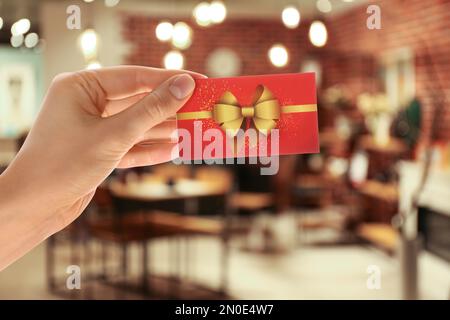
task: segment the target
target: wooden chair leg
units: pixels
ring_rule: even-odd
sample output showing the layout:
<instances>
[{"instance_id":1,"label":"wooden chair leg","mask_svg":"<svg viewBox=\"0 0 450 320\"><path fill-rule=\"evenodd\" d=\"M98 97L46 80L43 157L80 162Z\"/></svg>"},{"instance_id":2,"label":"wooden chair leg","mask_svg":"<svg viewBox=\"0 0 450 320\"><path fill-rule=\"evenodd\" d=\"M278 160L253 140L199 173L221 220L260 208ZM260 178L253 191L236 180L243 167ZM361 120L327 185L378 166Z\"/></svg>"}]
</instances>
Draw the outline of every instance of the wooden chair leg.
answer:
<instances>
[{"instance_id":1,"label":"wooden chair leg","mask_svg":"<svg viewBox=\"0 0 450 320\"><path fill-rule=\"evenodd\" d=\"M147 241L143 241L142 244L142 289L145 294L148 294L150 290L149 282L148 265L148 250Z\"/></svg>"},{"instance_id":2,"label":"wooden chair leg","mask_svg":"<svg viewBox=\"0 0 450 320\"><path fill-rule=\"evenodd\" d=\"M128 249L126 244L122 244L122 266L121 264L122 270L122 276L124 281L126 282L127 278L128 268L128 264L127 257Z\"/></svg>"},{"instance_id":3,"label":"wooden chair leg","mask_svg":"<svg viewBox=\"0 0 450 320\"><path fill-rule=\"evenodd\" d=\"M80 258L79 245L79 241L77 231L75 228L70 231L70 260L71 265L75 265L81 267L80 264L81 259ZM72 299L77 299L77 294L79 290L71 290L70 294L71 294ZM79 299L81 297L79 296L78 296Z\"/></svg>"},{"instance_id":4,"label":"wooden chair leg","mask_svg":"<svg viewBox=\"0 0 450 320\"><path fill-rule=\"evenodd\" d=\"M48 287L52 292L54 291L56 286L55 281L54 273L55 267L55 252L54 252L56 245L56 241L55 236L51 236L48 240L46 248L46 267L47 283Z\"/></svg>"},{"instance_id":5,"label":"wooden chair leg","mask_svg":"<svg viewBox=\"0 0 450 320\"><path fill-rule=\"evenodd\" d=\"M93 295L93 291L94 281L92 269L92 257L91 246L88 240L84 238L83 243L83 249L85 257L84 266L85 264L85 273L84 280L85 278L85 283L89 283L87 287L87 289L85 285L85 289L86 295L85 294L86 299L92 299Z\"/></svg>"},{"instance_id":6,"label":"wooden chair leg","mask_svg":"<svg viewBox=\"0 0 450 320\"><path fill-rule=\"evenodd\" d=\"M108 277L107 268L108 249L107 244L106 242L102 241L101 244L101 262L102 272L101 276L102 280L106 281Z\"/></svg>"}]
</instances>

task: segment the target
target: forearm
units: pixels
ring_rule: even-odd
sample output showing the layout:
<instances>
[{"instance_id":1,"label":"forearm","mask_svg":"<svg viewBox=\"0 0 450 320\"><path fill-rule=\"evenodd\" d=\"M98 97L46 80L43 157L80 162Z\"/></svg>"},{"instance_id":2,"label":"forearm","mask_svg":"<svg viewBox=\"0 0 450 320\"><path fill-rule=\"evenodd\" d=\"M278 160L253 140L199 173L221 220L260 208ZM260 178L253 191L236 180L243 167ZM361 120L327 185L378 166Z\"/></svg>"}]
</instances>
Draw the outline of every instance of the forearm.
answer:
<instances>
[{"instance_id":1,"label":"forearm","mask_svg":"<svg viewBox=\"0 0 450 320\"><path fill-rule=\"evenodd\" d=\"M0 271L29 251L57 230L51 211L55 211L44 199L40 199L38 194L39 190L35 190L34 194L30 194L21 182L14 178L10 172L6 172L0 176Z\"/></svg>"}]
</instances>

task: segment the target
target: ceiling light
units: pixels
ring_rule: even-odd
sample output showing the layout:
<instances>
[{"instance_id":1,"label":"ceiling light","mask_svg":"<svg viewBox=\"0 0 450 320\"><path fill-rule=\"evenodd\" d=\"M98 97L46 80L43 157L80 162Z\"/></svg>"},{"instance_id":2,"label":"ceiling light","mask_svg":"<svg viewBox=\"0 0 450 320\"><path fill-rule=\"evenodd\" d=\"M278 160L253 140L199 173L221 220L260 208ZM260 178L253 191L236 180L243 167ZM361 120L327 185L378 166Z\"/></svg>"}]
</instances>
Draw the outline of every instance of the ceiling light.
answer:
<instances>
[{"instance_id":1,"label":"ceiling light","mask_svg":"<svg viewBox=\"0 0 450 320\"><path fill-rule=\"evenodd\" d=\"M31 24L29 19L20 19L13 24L11 28L11 32L13 36L24 34L29 31Z\"/></svg>"},{"instance_id":2,"label":"ceiling light","mask_svg":"<svg viewBox=\"0 0 450 320\"><path fill-rule=\"evenodd\" d=\"M227 14L227 10L224 3L221 1L212 1L209 7L210 17L210 18L213 23L222 23L225 19Z\"/></svg>"},{"instance_id":3,"label":"ceiling light","mask_svg":"<svg viewBox=\"0 0 450 320\"><path fill-rule=\"evenodd\" d=\"M16 48L20 47L23 43L24 39L24 36L21 34L17 35L13 35L10 40L11 45L15 48Z\"/></svg>"},{"instance_id":4,"label":"ceiling light","mask_svg":"<svg viewBox=\"0 0 450 320\"><path fill-rule=\"evenodd\" d=\"M328 0L319 0L316 2L316 6L318 10L324 13L328 13L331 12L332 8L331 2Z\"/></svg>"},{"instance_id":5,"label":"ceiling light","mask_svg":"<svg viewBox=\"0 0 450 320\"><path fill-rule=\"evenodd\" d=\"M0 17L0 29L2 29L3 25L3 19L4 18Z\"/></svg>"},{"instance_id":6,"label":"ceiling light","mask_svg":"<svg viewBox=\"0 0 450 320\"><path fill-rule=\"evenodd\" d=\"M268 53L269 58L272 64L277 67L282 67L286 65L289 59L288 51L287 50L284 46L280 44L276 44L271 47Z\"/></svg>"},{"instance_id":7,"label":"ceiling light","mask_svg":"<svg viewBox=\"0 0 450 320\"><path fill-rule=\"evenodd\" d=\"M102 67L101 64L97 61L93 61L89 63L86 68L87 70L91 70L100 69Z\"/></svg>"},{"instance_id":8,"label":"ceiling light","mask_svg":"<svg viewBox=\"0 0 450 320\"><path fill-rule=\"evenodd\" d=\"M81 34L80 39L80 46L83 53L85 57L92 57L96 55L97 51L98 38L96 32L91 29L87 29Z\"/></svg>"},{"instance_id":9,"label":"ceiling light","mask_svg":"<svg viewBox=\"0 0 450 320\"><path fill-rule=\"evenodd\" d=\"M184 57L182 53L178 51L174 50L173 51L169 51L164 57L164 67L167 69L182 69L184 65Z\"/></svg>"},{"instance_id":10,"label":"ceiling light","mask_svg":"<svg viewBox=\"0 0 450 320\"><path fill-rule=\"evenodd\" d=\"M105 0L104 2L106 7L113 7L117 5L120 1L121 0Z\"/></svg>"},{"instance_id":11,"label":"ceiling light","mask_svg":"<svg viewBox=\"0 0 450 320\"><path fill-rule=\"evenodd\" d=\"M172 38L173 32L173 25L169 22L162 22L158 24L155 30L156 37L161 41L168 41Z\"/></svg>"},{"instance_id":12,"label":"ceiling light","mask_svg":"<svg viewBox=\"0 0 450 320\"><path fill-rule=\"evenodd\" d=\"M327 41L328 36L326 27L324 23L320 21L314 21L311 25L309 31L309 38L311 42L314 46L321 47L325 45Z\"/></svg>"},{"instance_id":13,"label":"ceiling light","mask_svg":"<svg viewBox=\"0 0 450 320\"><path fill-rule=\"evenodd\" d=\"M39 39L39 37L37 33L30 33L28 34L27 34L24 40L25 45L27 48L31 48L35 47L38 43Z\"/></svg>"},{"instance_id":14,"label":"ceiling light","mask_svg":"<svg viewBox=\"0 0 450 320\"><path fill-rule=\"evenodd\" d=\"M300 21L300 13L297 8L296 8L292 6L288 6L283 9L282 14L282 20L285 26L292 29L297 27L299 25Z\"/></svg>"},{"instance_id":15,"label":"ceiling light","mask_svg":"<svg viewBox=\"0 0 450 320\"><path fill-rule=\"evenodd\" d=\"M172 39L172 44L176 47L180 49L185 49L189 47L191 45L192 41L192 31L190 27L186 23L182 22L178 22L174 25Z\"/></svg>"},{"instance_id":16,"label":"ceiling light","mask_svg":"<svg viewBox=\"0 0 450 320\"><path fill-rule=\"evenodd\" d=\"M201 2L194 8L193 15L197 24L201 26L207 26L211 24L210 8L210 4L206 2Z\"/></svg>"}]
</instances>

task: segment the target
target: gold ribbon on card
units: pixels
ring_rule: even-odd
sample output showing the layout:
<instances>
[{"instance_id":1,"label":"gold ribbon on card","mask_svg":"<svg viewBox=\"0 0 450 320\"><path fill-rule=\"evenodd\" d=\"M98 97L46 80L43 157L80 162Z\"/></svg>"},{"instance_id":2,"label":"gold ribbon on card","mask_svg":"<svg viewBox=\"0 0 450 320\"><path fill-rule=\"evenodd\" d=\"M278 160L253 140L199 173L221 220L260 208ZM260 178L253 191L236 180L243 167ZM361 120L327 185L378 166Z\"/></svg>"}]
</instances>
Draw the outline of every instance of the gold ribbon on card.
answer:
<instances>
[{"instance_id":1,"label":"gold ribbon on card","mask_svg":"<svg viewBox=\"0 0 450 320\"><path fill-rule=\"evenodd\" d=\"M266 135L270 132L270 130L276 127L278 121L283 113L313 112L317 111L317 104L289 105L280 107L278 100L273 96L272 92L263 85L259 85L256 90L251 106L241 106L234 95L229 91L225 92L214 106L212 111L205 111L185 112L177 114L177 120L184 120L207 119L211 118L228 134L232 136L236 135L243 124L246 118L250 118L254 127L260 132Z\"/></svg>"}]
</instances>

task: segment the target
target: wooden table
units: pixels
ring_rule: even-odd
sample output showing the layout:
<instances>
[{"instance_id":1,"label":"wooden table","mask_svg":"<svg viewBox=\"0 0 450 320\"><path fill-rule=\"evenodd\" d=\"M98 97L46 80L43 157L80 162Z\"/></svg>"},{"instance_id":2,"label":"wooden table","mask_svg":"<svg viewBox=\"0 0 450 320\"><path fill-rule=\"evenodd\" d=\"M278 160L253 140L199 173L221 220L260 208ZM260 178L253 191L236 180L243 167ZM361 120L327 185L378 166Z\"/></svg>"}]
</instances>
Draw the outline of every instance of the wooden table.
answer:
<instances>
[{"instance_id":1,"label":"wooden table","mask_svg":"<svg viewBox=\"0 0 450 320\"><path fill-rule=\"evenodd\" d=\"M189 276L188 263L190 249L187 237L194 235L209 234L216 234L222 237L222 243L223 253L221 259L221 284L220 293L225 294L228 286L229 244L230 216L231 212L228 199L230 191L230 184L221 179L195 179L181 178L174 181L173 186L165 183L164 178L156 175L146 175L138 179L124 183L114 179L109 182L108 188L114 198L134 202L138 204L155 204L159 202L170 202L179 201L183 203L183 209L180 215L159 211L149 215L149 222L156 227L171 228L180 240L184 239L185 247L187 251L185 265L185 278ZM224 219L222 223L218 223L205 218L196 217L200 199L209 197L225 197ZM181 241L176 241L175 255L176 275L178 281L182 281L182 263L180 258L181 252Z\"/></svg>"},{"instance_id":2,"label":"wooden table","mask_svg":"<svg viewBox=\"0 0 450 320\"><path fill-rule=\"evenodd\" d=\"M176 181L173 186L170 186L159 177L154 177L150 175L146 175L142 180L125 183L122 183L116 180L110 182L108 187L113 196L130 200L135 200L139 201L152 202L170 200L177 200L194 199L204 197L225 195L230 189L219 182L213 181L189 179L183 178Z\"/></svg>"}]
</instances>

